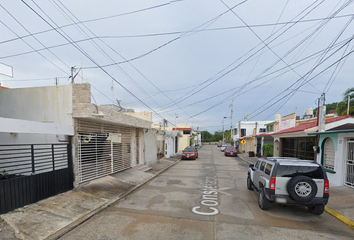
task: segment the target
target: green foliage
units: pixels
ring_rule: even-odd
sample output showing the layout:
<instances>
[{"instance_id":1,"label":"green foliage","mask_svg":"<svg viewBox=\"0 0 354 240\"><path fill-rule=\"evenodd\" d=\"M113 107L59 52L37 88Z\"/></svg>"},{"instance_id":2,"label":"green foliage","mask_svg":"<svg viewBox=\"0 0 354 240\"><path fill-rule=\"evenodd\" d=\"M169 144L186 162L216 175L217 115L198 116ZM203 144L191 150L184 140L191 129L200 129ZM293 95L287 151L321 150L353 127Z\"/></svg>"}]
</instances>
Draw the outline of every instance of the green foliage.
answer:
<instances>
[{"instance_id":1,"label":"green foliage","mask_svg":"<svg viewBox=\"0 0 354 240\"><path fill-rule=\"evenodd\" d=\"M273 155L273 144L269 143L271 144L263 144L263 155L267 157L272 157Z\"/></svg>"},{"instance_id":2,"label":"green foliage","mask_svg":"<svg viewBox=\"0 0 354 240\"><path fill-rule=\"evenodd\" d=\"M221 131L217 131L212 134L207 131L201 131L202 141L203 142L218 142L223 139L223 132ZM231 142L230 134L230 130L225 130L224 135L225 141L230 142Z\"/></svg>"}]
</instances>

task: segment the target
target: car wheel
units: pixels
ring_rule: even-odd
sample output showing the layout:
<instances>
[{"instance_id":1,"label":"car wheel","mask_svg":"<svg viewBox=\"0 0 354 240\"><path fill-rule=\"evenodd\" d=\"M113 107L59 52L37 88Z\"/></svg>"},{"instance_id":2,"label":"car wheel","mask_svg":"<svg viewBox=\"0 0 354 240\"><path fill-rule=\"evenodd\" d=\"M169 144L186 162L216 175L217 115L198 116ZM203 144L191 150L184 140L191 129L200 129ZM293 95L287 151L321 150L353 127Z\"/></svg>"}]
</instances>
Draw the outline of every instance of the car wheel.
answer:
<instances>
[{"instance_id":1,"label":"car wheel","mask_svg":"<svg viewBox=\"0 0 354 240\"><path fill-rule=\"evenodd\" d=\"M287 185L287 190L290 196L295 200L301 202L305 202L310 201L314 198L317 193L317 184L310 178L306 176L296 176L289 180L289 181Z\"/></svg>"},{"instance_id":2,"label":"car wheel","mask_svg":"<svg viewBox=\"0 0 354 240\"><path fill-rule=\"evenodd\" d=\"M253 190L253 186L252 188L253 184L249 176L247 178L247 189L249 190Z\"/></svg>"},{"instance_id":3,"label":"car wheel","mask_svg":"<svg viewBox=\"0 0 354 240\"><path fill-rule=\"evenodd\" d=\"M316 215L320 215L324 212L325 206L323 205L318 205L314 206L308 206L308 208L310 212L311 213Z\"/></svg>"},{"instance_id":4,"label":"car wheel","mask_svg":"<svg viewBox=\"0 0 354 240\"><path fill-rule=\"evenodd\" d=\"M260 209L264 210L268 210L269 208L270 202L266 197L264 193L264 189L262 187L259 191L258 196L258 204Z\"/></svg>"}]
</instances>

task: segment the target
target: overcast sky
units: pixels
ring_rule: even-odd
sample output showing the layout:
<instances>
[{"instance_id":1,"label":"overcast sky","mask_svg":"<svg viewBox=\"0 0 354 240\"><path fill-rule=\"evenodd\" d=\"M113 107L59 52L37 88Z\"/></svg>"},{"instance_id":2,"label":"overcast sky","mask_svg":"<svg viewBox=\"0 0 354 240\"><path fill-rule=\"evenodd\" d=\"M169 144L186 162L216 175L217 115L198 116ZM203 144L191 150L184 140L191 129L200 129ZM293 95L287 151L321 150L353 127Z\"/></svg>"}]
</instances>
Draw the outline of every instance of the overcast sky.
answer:
<instances>
[{"instance_id":1,"label":"overcast sky","mask_svg":"<svg viewBox=\"0 0 354 240\"><path fill-rule=\"evenodd\" d=\"M295 112L302 117L308 107L316 108L321 93L325 93L327 103L342 101L342 93L350 87L354 87L353 72L353 60L354 6L353 1L321 0L250 0L246 1L216 0L182 0L178 1L138 0L123 1L119 0L74 0L34 0L12 1L0 0L0 63L13 67L13 78L0 74L1 86L17 88L55 85L55 77L60 85L70 84L70 67L84 68L75 79L75 83L88 82L92 85L92 102L99 105L115 103L118 98L122 106L139 111L153 111L153 123L160 123L164 117L170 126L176 124L189 124L195 129L214 131L222 130L222 121L225 116L225 129L231 129L231 104L233 99L233 126L248 113L248 120L254 121L273 120L277 112L283 116ZM6 71L5 67L0 67L0 71Z\"/></svg>"}]
</instances>

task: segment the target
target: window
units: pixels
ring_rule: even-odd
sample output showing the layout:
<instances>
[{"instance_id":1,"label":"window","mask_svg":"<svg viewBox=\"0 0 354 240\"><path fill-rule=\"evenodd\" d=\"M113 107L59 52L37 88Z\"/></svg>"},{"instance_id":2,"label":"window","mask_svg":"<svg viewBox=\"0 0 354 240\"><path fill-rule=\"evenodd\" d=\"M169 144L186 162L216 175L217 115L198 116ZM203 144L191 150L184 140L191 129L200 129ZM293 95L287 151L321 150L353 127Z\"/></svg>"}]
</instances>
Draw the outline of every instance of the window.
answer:
<instances>
[{"instance_id":1,"label":"window","mask_svg":"<svg viewBox=\"0 0 354 240\"><path fill-rule=\"evenodd\" d=\"M241 137L246 136L246 129L241 129Z\"/></svg>"},{"instance_id":2,"label":"window","mask_svg":"<svg viewBox=\"0 0 354 240\"><path fill-rule=\"evenodd\" d=\"M272 165L271 164L267 164L265 170L265 174L270 175L272 167Z\"/></svg>"},{"instance_id":3,"label":"window","mask_svg":"<svg viewBox=\"0 0 354 240\"><path fill-rule=\"evenodd\" d=\"M310 178L317 179L323 179L324 177L323 172L320 167L314 166L293 166L283 165L279 165L277 169L277 177L292 177L300 175L302 175L306 176Z\"/></svg>"},{"instance_id":4,"label":"window","mask_svg":"<svg viewBox=\"0 0 354 240\"><path fill-rule=\"evenodd\" d=\"M335 153L334 146L333 142L331 138L327 138L327 139L324 145L324 165L323 163L324 168L331 170L334 170L334 165Z\"/></svg>"},{"instance_id":5,"label":"window","mask_svg":"<svg viewBox=\"0 0 354 240\"><path fill-rule=\"evenodd\" d=\"M265 165L267 163L263 162L262 163L260 167L260 170L263 171L264 171Z\"/></svg>"},{"instance_id":6,"label":"window","mask_svg":"<svg viewBox=\"0 0 354 240\"><path fill-rule=\"evenodd\" d=\"M266 132L266 128L261 128L260 127L259 132Z\"/></svg>"},{"instance_id":7,"label":"window","mask_svg":"<svg viewBox=\"0 0 354 240\"><path fill-rule=\"evenodd\" d=\"M267 130L265 131L269 132L273 132L274 130L274 125L270 125L266 127Z\"/></svg>"},{"instance_id":8,"label":"window","mask_svg":"<svg viewBox=\"0 0 354 240\"><path fill-rule=\"evenodd\" d=\"M237 135L238 133L238 129L236 127L234 130L234 134Z\"/></svg>"},{"instance_id":9,"label":"window","mask_svg":"<svg viewBox=\"0 0 354 240\"><path fill-rule=\"evenodd\" d=\"M261 162L262 161L257 161L255 165L255 168L258 169Z\"/></svg>"},{"instance_id":10,"label":"window","mask_svg":"<svg viewBox=\"0 0 354 240\"><path fill-rule=\"evenodd\" d=\"M183 133L184 135L191 134L191 130L183 130Z\"/></svg>"}]
</instances>

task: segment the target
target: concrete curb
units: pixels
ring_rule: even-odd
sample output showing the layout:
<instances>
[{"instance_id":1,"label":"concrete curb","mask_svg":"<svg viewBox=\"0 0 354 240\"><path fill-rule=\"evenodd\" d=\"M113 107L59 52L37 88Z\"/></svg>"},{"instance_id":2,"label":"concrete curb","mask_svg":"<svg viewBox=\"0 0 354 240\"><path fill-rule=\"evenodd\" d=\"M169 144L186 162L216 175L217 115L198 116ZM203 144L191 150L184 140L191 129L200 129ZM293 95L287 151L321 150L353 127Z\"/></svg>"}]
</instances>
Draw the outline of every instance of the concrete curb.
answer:
<instances>
[{"instance_id":1,"label":"concrete curb","mask_svg":"<svg viewBox=\"0 0 354 240\"><path fill-rule=\"evenodd\" d=\"M354 229L354 221L353 221L342 215L336 211L326 206L325 207L325 211L331 215L336 218L340 221L347 225L353 229Z\"/></svg>"},{"instance_id":2,"label":"concrete curb","mask_svg":"<svg viewBox=\"0 0 354 240\"><path fill-rule=\"evenodd\" d=\"M144 181L133 187L123 194L115 199L112 200L102 205L81 217L72 223L66 226L60 230L53 234L45 238L45 240L53 240L58 239L74 229L87 221L102 211L109 207L113 204L119 201L142 186L159 175L167 170L181 161L180 159L173 163L171 164L157 172L154 176L152 176Z\"/></svg>"}]
</instances>

